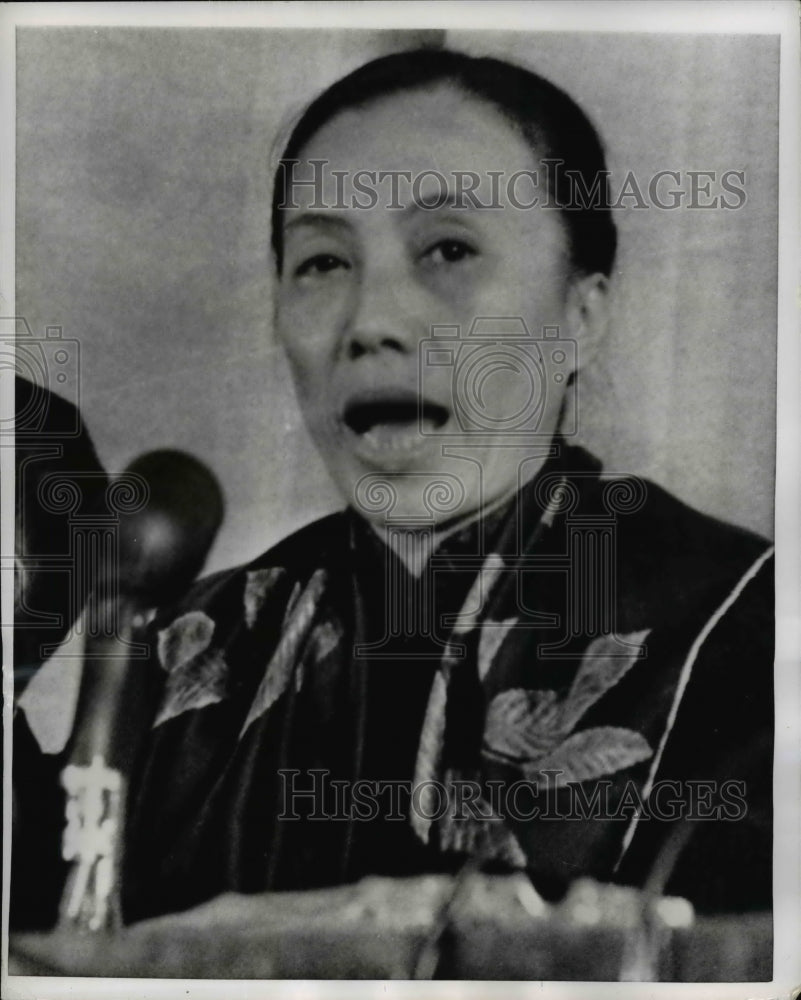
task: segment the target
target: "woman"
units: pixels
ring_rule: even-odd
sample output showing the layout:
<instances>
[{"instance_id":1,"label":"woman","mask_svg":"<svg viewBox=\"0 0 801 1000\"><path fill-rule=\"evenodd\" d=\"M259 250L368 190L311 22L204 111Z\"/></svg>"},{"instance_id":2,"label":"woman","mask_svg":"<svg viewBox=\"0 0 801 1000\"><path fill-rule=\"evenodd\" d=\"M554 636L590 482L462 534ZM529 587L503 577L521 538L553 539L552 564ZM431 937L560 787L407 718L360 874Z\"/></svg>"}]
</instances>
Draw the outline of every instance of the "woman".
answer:
<instances>
[{"instance_id":1,"label":"woman","mask_svg":"<svg viewBox=\"0 0 801 1000\"><path fill-rule=\"evenodd\" d=\"M353 880L369 873L396 875L456 869L470 856L497 870L526 869L542 894L557 896L578 875L643 884L677 820L692 832L676 866L660 874L670 892L688 896L702 909L769 907L771 879L772 576L766 542L692 511L653 484L634 479L604 480L598 461L567 442L579 417L569 386L602 337L617 233L603 198L604 156L594 129L569 97L538 76L500 61L421 50L377 59L332 86L306 110L288 140L274 186L273 241L278 284L276 326L289 358L307 424L348 507L300 531L249 565L204 581L155 625L155 655L166 684L131 796L123 903L128 921L190 906L221 892L303 888ZM600 180L597 199L576 201L577 178L587 192Z\"/></svg>"}]
</instances>

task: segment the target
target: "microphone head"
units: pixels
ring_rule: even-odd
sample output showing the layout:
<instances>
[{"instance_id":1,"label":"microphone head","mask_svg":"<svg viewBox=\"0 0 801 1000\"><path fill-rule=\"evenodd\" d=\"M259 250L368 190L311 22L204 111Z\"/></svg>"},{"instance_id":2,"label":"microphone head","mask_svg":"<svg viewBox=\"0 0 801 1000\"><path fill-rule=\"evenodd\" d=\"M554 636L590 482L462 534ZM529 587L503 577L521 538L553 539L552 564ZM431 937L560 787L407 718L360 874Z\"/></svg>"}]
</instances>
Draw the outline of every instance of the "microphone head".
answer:
<instances>
[{"instance_id":1,"label":"microphone head","mask_svg":"<svg viewBox=\"0 0 801 1000\"><path fill-rule=\"evenodd\" d=\"M119 515L119 555L118 578L121 595L140 607L151 607L174 601L188 588L202 568L223 519L224 501L219 483L209 468L195 457L178 450L164 449L145 453L131 462L117 483L139 476L143 500L136 509Z\"/></svg>"}]
</instances>

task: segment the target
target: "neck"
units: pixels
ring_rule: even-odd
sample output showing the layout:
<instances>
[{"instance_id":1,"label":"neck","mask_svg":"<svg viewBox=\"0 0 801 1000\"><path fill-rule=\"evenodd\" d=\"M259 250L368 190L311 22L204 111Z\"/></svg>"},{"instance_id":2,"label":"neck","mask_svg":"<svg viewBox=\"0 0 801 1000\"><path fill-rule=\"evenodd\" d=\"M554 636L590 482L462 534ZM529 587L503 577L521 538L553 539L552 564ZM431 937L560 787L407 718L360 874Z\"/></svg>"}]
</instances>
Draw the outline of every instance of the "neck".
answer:
<instances>
[{"instance_id":1,"label":"neck","mask_svg":"<svg viewBox=\"0 0 801 1000\"><path fill-rule=\"evenodd\" d=\"M412 525L405 527L402 523L389 525L370 521L370 526L403 563L412 575L420 577L431 556L445 539L503 507L518 492L516 487L481 508L452 521L437 525Z\"/></svg>"}]
</instances>

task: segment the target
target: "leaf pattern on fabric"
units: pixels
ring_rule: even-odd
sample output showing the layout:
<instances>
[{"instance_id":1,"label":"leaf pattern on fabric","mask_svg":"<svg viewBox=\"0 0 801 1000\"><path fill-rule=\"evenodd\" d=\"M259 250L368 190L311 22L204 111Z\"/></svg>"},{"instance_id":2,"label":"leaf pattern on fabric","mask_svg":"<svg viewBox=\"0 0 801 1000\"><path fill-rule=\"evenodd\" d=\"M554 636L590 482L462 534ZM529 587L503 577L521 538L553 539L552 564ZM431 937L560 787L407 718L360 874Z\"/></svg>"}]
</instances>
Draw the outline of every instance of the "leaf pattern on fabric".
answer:
<instances>
[{"instance_id":1,"label":"leaf pattern on fabric","mask_svg":"<svg viewBox=\"0 0 801 1000\"><path fill-rule=\"evenodd\" d=\"M597 778L626 768L649 758L652 754L652 750L646 739L638 732L620 727L597 727L575 733L567 738L552 752L538 759L535 765L524 765L524 774L529 780L538 781L543 770L559 771L555 777L555 787Z\"/></svg>"},{"instance_id":2,"label":"leaf pattern on fabric","mask_svg":"<svg viewBox=\"0 0 801 1000\"><path fill-rule=\"evenodd\" d=\"M491 621L485 621L481 626L478 654L478 677L483 680L486 676L498 651L503 643L508 633L518 622L517 618L513 617L499 622Z\"/></svg>"},{"instance_id":3,"label":"leaf pattern on fabric","mask_svg":"<svg viewBox=\"0 0 801 1000\"><path fill-rule=\"evenodd\" d=\"M421 791L421 808L412 812L411 825L422 841L428 843L432 821L421 814L432 815L436 809L435 793L429 783L438 779L444 742L446 715L448 681L452 670L458 669L464 661L454 655L449 644L432 684L421 731L415 767L414 783ZM503 559L498 554L492 553L486 558L471 587L453 630L453 635L463 637L476 626L481 611L505 566Z\"/></svg>"},{"instance_id":4,"label":"leaf pattern on fabric","mask_svg":"<svg viewBox=\"0 0 801 1000\"><path fill-rule=\"evenodd\" d=\"M243 599L245 614L245 620L248 628L253 628L257 620L260 611L264 605L267 597L274 588L276 584L286 573L284 567L269 567L263 569L250 571L246 574L246 578Z\"/></svg>"},{"instance_id":5,"label":"leaf pattern on fabric","mask_svg":"<svg viewBox=\"0 0 801 1000\"><path fill-rule=\"evenodd\" d=\"M161 707L153 724L153 728L187 711L199 709L222 701L225 697L228 666L221 650L213 649L208 651L204 651L178 666L170 672Z\"/></svg>"},{"instance_id":6,"label":"leaf pattern on fabric","mask_svg":"<svg viewBox=\"0 0 801 1000\"><path fill-rule=\"evenodd\" d=\"M563 730L569 731L586 712L601 696L618 683L640 657L641 647L650 630L647 629L621 637L624 642L635 647L632 652L621 655L621 642L614 636L601 636L592 641L587 647L567 698L563 704L561 725Z\"/></svg>"},{"instance_id":7,"label":"leaf pattern on fabric","mask_svg":"<svg viewBox=\"0 0 801 1000\"><path fill-rule=\"evenodd\" d=\"M320 662L331 654L339 644L344 634L340 625L325 621L315 626L310 637L311 658L313 662Z\"/></svg>"},{"instance_id":8,"label":"leaf pattern on fabric","mask_svg":"<svg viewBox=\"0 0 801 1000\"><path fill-rule=\"evenodd\" d=\"M157 647L159 662L169 674L182 667L209 648L215 629L215 622L207 615L200 610L189 612L178 617L167 627L157 634Z\"/></svg>"},{"instance_id":9,"label":"leaf pattern on fabric","mask_svg":"<svg viewBox=\"0 0 801 1000\"><path fill-rule=\"evenodd\" d=\"M287 689L295 669L299 666L302 651L310 637L310 632L319 608L319 603L326 584L326 571L316 570L303 590L296 586L288 609L282 634L274 653L267 666L265 674L253 700L248 715L240 733L240 739L253 722L267 711Z\"/></svg>"},{"instance_id":10,"label":"leaf pattern on fabric","mask_svg":"<svg viewBox=\"0 0 801 1000\"><path fill-rule=\"evenodd\" d=\"M455 784L464 777L449 768L443 781L448 809L438 822L439 849L465 853L478 857L484 862L492 860L501 862L509 868L520 869L527 867L526 856L513 832L482 795L469 802L458 793ZM479 775L474 775L472 780L477 780ZM460 803L459 815L455 814Z\"/></svg>"},{"instance_id":11,"label":"leaf pattern on fabric","mask_svg":"<svg viewBox=\"0 0 801 1000\"><path fill-rule=\"evenodd\" d=\"M495 697L490 704L486 715L484 739L486 747L492 750L492 756L517 761L535 758L556 746L562 737L557 722L559 715L559 705L556 692L549 690L528 690L517 688L504 691Z\"/></svg>"},{"instance_id":12,"label":"leaf pattern on fabric","mask_svg":"<svg viewBox=\"0 0 801 1000\"><path fill-rule=\"evenodd\" d=\"M489 818L471 817L464 819L455 819L448 813L438 822L439 848L444 851L453 851L480 857L483 862L497 861L512 869L524 869L528 864L526 856L513 832L499 816L493 816ZM480 798L475 804L482 810L489 809L489 803Z\"/></svg>"},{"instance_id":13,"label":"leaf pattern on fabric","mask_svg":"<svg viewBox=\"0 0 801 1000\"><path fill-rule=\"evenodd\" d=\"M427 818L435 813L437 806L434 791L430 784L437 775L443 747L445 724L445 710L447 698L447 680L442 671L438 671L434 677L418 745L415 769L415 786L419 789L420 799L419 808L411 810L411 826L424 843L428 843L432 819Z\"/></svg>"},{"instance_id":14,"label":"leaf pattern on fabric","mask_svg":"<svg viewBox=\"0 0 801 1000\"><path fill-rule=\"evenodd\" d=\"M481 611L497 581L498 577L505 568L505 563L500 555L493 553L487 556L481 569L478 573L464 602L462 610L453 629L454 635L463 635L471 631L479 622Z\"/></svg>"},{"instance_id":15,"label":"leaf pattern on fabric","mask_svg":"<svg viewBox=\"0 0 801 1000\"><path fill-rule=\"evenodd\" d=\"M557 785L588 780L623 769L650 757L653 751L643 736L632 730L608 726L595 728L572 734L573 729L590 707L619 682L638 659L638 652L649 630L622 637L625 643L638 648L621 656L621 643L612 636L600 637L589 644L566 698L560 700L554 691L516 688L501 692L491 701L486 715L483 754L487 759L517 764L529 779L536 780L544 769L559 770Z\"/></svg>"},{"instance_id":16,"label":"leaf pattern on fabric","mask_svg":"<svg viewBox=\"0 0 801 1000\"><path fill-rule=\"evenodd\" d=\"M344 633L339 625L326 621L314 627L312 631L306 648L306 652L296 666L294 671L296 692L300 691L303 685L306 673L307 664L313 667L321 663L337 649Z\"/></svg>"},{"instance_id":17,"label":"leaf pattern on fabric","mask_svg":"<svg viewBox=\"0 0 801 1000\"><path fill-rule=\"evenodd\" d=\"M291 618L303 589L299 580L294 585L285 609L282 626L282 630L285 629Z\"/></svg>"}]
</instances>

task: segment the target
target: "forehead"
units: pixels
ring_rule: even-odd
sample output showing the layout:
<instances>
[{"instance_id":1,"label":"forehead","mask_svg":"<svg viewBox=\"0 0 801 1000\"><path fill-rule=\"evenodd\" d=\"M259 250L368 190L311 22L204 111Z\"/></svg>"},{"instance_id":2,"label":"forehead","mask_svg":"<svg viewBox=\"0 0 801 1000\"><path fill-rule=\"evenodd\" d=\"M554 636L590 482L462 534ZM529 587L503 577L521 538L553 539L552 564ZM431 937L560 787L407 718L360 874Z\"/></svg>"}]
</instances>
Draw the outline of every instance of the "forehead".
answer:
<instances>
[{"instance_id":1,"label":"forehead","mask_svg":"<svg viewBox=\"0 0 801 1000\"><path fill-rule=\"evenodd\" d=\"M324 186L327 198L356 190L367 174L385 172L398 177L393 195L390 177L386 177L386 200L403 201L410 188L407 175L418 179L428 171L444 176L450 188L458 175L477 175L477 193L498 185L497 177L535 169L537 155L517 127L490 102L466 93L452 84L443 83L432 88L405 91L378 99L363 107L344 110L323 125L302 150L293 176L302 181L316 177ZM294 202L305 208L316 198L312 186L297 185ZM440 191L441 183L433 176L423 179L418 190ZM312 165L311 161L324 161L323 165Z\"/></svg>"}]
</instances>

